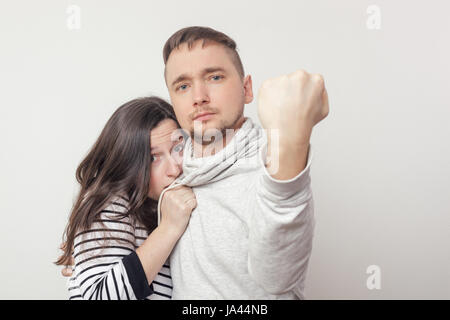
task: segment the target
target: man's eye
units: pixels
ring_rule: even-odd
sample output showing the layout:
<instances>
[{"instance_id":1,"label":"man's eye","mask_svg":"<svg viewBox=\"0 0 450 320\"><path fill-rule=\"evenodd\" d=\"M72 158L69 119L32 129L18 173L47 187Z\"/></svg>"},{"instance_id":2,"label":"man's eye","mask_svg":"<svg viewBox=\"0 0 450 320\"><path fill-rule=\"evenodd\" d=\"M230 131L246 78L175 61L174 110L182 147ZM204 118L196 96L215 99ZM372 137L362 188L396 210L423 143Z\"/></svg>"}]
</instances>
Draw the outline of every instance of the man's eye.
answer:
<instances>
[{"instance_id":1,"label":"man's eye","mask_svg":"<svg viewBox=\"0 0 450 320\"><path fill-rule=\"evenodd\" d=\"M185 84L180 86L177 88L180 90L185 90L187 87L187 85Z\"/></svg>"},{"instance_id":2,"label":"man's eye","mask_svg":"<svg viewBox=\"0 0 450 320\"><path fill-rule=\"evenodd\" d=\"M214 80L218 80L222 79L222 76L220 75L214 75L216 76L212 76L213 81Z\"/></svg>"}]
</instances>

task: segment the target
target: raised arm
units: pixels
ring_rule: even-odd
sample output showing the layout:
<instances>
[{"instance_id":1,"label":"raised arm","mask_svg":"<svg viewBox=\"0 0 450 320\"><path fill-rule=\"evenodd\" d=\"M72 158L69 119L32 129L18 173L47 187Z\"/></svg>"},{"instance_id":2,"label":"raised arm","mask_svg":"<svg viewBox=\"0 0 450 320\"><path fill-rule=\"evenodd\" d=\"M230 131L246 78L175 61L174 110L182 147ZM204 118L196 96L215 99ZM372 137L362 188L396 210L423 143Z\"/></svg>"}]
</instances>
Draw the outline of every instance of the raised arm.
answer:
<instances>
[{"instance_id":1,"label":"raised arm","mask_svg":"<svg viewBox=\"0 0 450 320\"><path fill-rule=\"evenodd\" d=\"M262 125L267 131L267 154L261 154L262 167L261 174L255 186L255 204L251 219L249 241L249 271L253 278L269 293L278 294L294 291L299 298L303 298L303 286L311 253L314 228L314 206L311 185L310 170L312 155L310 139L313 126L328 115L328 99L322 77L318 75L311 75L301 70L289 75L266 81L260 89L258 111ZM278 135L279 142L270 138ZM277 130L277 134L273 135L271 130Z\"/></svg>"}]
</instances>

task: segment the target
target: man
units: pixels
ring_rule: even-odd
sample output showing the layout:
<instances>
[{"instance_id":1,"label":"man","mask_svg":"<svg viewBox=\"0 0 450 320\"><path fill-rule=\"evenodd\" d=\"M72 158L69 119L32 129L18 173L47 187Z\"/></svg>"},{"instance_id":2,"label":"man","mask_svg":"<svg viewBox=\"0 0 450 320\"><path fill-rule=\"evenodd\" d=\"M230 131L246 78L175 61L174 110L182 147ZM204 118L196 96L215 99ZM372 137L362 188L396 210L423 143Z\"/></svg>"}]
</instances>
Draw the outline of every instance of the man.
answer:
<instances>
[{"instance_id":1,"label":"man","mask_svg":"<svg viewBox=\"0 0 450 320\"><path fill-rule=\"evenodd\" d=\"M186 145L182 175L176 182L193 187L198 204L192 215L188 226L171 255L171 270L174 287L173 299L304 299L304 283L312 245L314 223L312 194L309 174L311 155L309 150L312 127L328 115L328 99L322 76L300 71L264 82L259 93L258 112L262 127L268 131L266 136L250 119L243 116L243 106L253 100L251 76L245 74L234 41L224 34L209 28L189 27L178 31L168 39L164 47L165 79L172 104L181 127L190 133L191 138ZM222 133L224 139L210 138L210 131ZM276 130L279 140L273 140L269 132ZM267 150L258 147L266 141ZM256 160L249 165L248 159Z\"/></svg>"},{"instance_id":2,"label":"man","mask_svg":"<svg viewBox=\"0 0 450 320\"><path fill-rule=\"evenodd\" d=\"M309 142L313 127L328 115L328 99L322 76L300 71L264 82L259 92L258 113L264 131L243 115L244 106L253 100L251 75L246 76L234 41L223 33L205 27L188 27L180 30L170 37L164 46L165 78L171 101L180 125L192 137L187 141L183 161L183 173L172 186L166 188L160 199L175 186L180 184L192 187L197 199L197 208L193 211L188 227L171 254L171 269L174 299L303 299L305 278L311 252L314 225L312 192L310 182L311 151Z\"/></svg>"}]
</instances>

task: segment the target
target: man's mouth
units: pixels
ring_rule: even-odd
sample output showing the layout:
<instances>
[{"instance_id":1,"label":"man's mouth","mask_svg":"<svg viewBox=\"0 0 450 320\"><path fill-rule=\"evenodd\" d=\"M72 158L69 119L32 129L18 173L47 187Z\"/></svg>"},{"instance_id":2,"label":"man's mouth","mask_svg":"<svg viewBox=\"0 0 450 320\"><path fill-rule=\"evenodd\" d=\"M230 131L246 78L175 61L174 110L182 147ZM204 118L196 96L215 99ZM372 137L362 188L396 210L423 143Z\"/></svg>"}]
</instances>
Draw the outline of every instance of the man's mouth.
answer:
<instances>
[{"instance_id":1,"label":"man's mouth","mask_svg":"<svg viewBox=\"0 0 450 320\"><path fill-rule=\"evenodd\" d=\"M197 115L194 119L194 120L199 121L204 121L209 119L215 114L210 112L204 112L206 113L201 113Z\"/></svg>"}]
</instances>

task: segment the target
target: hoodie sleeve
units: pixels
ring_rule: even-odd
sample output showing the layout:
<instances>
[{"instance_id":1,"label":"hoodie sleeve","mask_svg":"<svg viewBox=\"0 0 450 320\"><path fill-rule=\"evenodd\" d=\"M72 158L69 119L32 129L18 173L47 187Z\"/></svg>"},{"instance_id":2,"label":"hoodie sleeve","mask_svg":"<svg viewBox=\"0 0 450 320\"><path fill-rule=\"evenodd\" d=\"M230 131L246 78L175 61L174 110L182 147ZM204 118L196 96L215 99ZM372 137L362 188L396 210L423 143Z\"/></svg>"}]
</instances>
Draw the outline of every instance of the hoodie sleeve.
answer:
<instances>
[{"instance_id":1,"label":"hoodie sleeve","mask_svg":"<svg viewBox=\"0 0 450 320\"><path fill-rule=\"evenodd\" d=\"M298 297L303 299L303 285L311 253L314 227L314 207L311 187L310 170L312 158L312 148L310 144L306 168L291 180L277 180L271 177L264 165L265 150L259 154L262 165L261 172L256 183L256 196L254 210L252 214L249 229L249 245L248 268L251 276L263 289L272 294L281 294L294 290Z\"/></svg>"}]
</instances>

